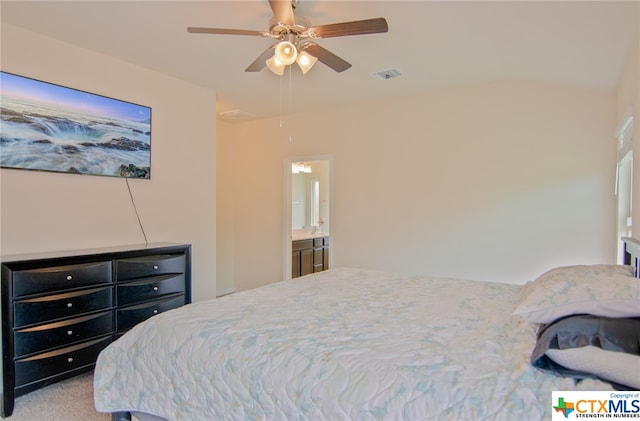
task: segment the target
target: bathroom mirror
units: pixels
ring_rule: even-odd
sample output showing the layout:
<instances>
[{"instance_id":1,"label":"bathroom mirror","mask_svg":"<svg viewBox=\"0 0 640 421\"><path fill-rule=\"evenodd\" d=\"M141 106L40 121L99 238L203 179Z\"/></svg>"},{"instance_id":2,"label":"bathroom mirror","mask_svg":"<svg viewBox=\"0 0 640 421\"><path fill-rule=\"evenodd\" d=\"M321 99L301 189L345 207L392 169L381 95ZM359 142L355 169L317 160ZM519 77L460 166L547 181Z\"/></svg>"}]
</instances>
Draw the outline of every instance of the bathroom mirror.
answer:
<instances>
[{"instance_id":1,"label":"bathroom mirror","mask_svg":"<svg viewBox=\"0 0 640 421\"><path fill-rule=\"evenodd\" d=\"M292 162L291 167L291 230L311 229L321 232L329 232L329 203L330 193L329 189L330 183L330 167L329 160L314 160L302 162Z\"/></svg>"}]
</instances>

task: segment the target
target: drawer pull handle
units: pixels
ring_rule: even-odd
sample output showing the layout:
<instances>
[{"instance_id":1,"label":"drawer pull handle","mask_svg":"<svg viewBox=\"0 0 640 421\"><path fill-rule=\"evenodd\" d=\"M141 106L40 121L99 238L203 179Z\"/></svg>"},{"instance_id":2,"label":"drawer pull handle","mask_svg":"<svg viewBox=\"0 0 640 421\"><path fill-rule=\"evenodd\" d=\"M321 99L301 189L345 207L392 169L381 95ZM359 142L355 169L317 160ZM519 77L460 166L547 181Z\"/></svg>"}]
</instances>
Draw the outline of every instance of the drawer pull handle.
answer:
<instances>
[{"instance_id":1,"label":"drawer pull handle","mask_svg":"<svg viewBox=\"0 0 640 421\"><path fill-rule=\"evenodd\" d=\"M158 291L158 286L154 286L153 289L153 291Z\"/></svg>"},{"instance_id":2,"label":"drawer pull handle","mask_svg":"<svg viewBox=\"0 0 640 421\"><path fill-rule=\"evenodd\" d=\"M71 363L75 360L71 357L70 357L67 359L68 363Z\"/></svg>"},{"instance_id":3,"label":"drawer pull handle","mask_svg":"<svg viewBox=\"0 0 640 421\"><path fill-rule=\"evenodd\" d=\"M74 333L73 332L72 330L68 330L67 333L68 336L70 336Z\"/></svg>"},{"instance_id":4,"label":"drawer pull handle","mask_svg":"<svg viewBox=\"0 0 640 421\"><path fill-rule=\"evenodd\" d=\"M158 310L156 309L154 309L153 312L154 316L156 314L158 314Z\"/></svg>"},{"instance_id":5,"label":"drawer pull handle","mask_svg":"<svg viewBox=\"0 0 640 421\"><path fill-rule=\"evenodd\" d=\"M73 276L69 275L67 275L66 278L66 280L71 281L73 278Z\"/></svg>"},{"instance_id":6,"label":"drawer pull handle","mask_svg":"<svg viewBox=\"0 0 640 421\"><path fill-rule=\"evenodd\" d=\"M158 270L159 266L158 265L154 265L153 268L153 270Z\"/></svg>"},{"instance_id":7,"label":"drawer pull handle","mask_svg":"<svg viewBox=\"0 0 640 421\"><path fill-rule=\"evenodd\" d=\"M68 308L72 308L73 307L73 303L67 303L67 306Z\"/></svg>"}]
</instances>

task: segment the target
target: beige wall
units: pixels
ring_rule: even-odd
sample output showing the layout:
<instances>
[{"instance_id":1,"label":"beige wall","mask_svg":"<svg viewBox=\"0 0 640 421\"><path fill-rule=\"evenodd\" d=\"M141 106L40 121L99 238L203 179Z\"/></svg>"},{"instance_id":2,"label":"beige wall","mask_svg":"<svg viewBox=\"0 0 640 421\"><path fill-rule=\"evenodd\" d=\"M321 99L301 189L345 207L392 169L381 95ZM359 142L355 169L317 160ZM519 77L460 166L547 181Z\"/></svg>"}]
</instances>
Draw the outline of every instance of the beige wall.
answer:
<instances>
[{"instance_id":1,"label":"beige wall","mask_svg":"<svg viewBox=\"0 0 640 421\"><path fill-rule=\"evenodd\" d=\"M292 127L279 128L278 118L230 125L220 138L218 160L226 162L225 182L233 194L229 212L222 223L232 228L233 241L228 244L217 243L219 248L229 247L233 260L218 263L231 266L237 289L251 288L283 278L283 161L289 157L330 154L334 160L332 236L333 266L354 266L444 276L521 283L556 265L615 261L615 199L613 193L615 161L615 96L607 93L528 82L503 82L478 86L444 90L385 102L372 102L291 116ZM289 132L293 134L293 143L287 141Z\"/></svg>"},{"instance_id":2,"label":"beige wall","mask_svg":"<svg viewBox=\"0 0 640 421\"><path fill-rule=\"evenodd\" d=\"M216 142L216 149L217 165L216 181L217 187L217 208L216 212L217 220L216 238L217 244L217 256L216 260L218 263L216 267L217 293L221 295L235 291L234 257L234 242L233 209L234 201L232 179L232 169L234 164L233 153L233 132L229 123L219 120L217 124L217 139L226 139L226 142Z\"/></svg>"},{"instance_id":3,"label":"beige wall","mask_svg":"<svg viewBox=\"0 0 640 421\"><path fill-rule=\"evenodd\" d=\"M288 157L331 154L334 158L334 210L332 247L335 265L368 267L438 275L521 282L556 264L613 261L614 203L612 192L615 151L611 146L618 108L614 97L602 93L523 82L511 82L439 91L384 103L370 103L296 115L291 127L279 128L277 119L238 124L215 123L214 92L8 25L2 25L2 70L12 72L153 107L153 179L130 181L149 241L188 242L194 244L194 300L210 297L220 293L280 280L283 272L283 161ZM1 247L6 254L106 246L143 241L123 179L5 170L1 170ZM640 220L640 206L634 206L634 220ZM259 167L259 174L245 169Z\"/></svg>"},{"instance_id":4,"label":"beige wall","mask_svg":"<svg viewBox=\"0 0 640 421\"><path fill-rule=\"evenodd\" d=\"M198 300L215 296L216 290L215 266L216 250L215 93L205 89L83 49L32 33L10 25L2 24L2 70L152 107L152 180L131 180L130 184L149 242L164 241L193 244L193 299ZM3 254L11 254L74 249L144 243L124 179L2 169L1 174L1 245Z\"/></svg>"}]
</instances>

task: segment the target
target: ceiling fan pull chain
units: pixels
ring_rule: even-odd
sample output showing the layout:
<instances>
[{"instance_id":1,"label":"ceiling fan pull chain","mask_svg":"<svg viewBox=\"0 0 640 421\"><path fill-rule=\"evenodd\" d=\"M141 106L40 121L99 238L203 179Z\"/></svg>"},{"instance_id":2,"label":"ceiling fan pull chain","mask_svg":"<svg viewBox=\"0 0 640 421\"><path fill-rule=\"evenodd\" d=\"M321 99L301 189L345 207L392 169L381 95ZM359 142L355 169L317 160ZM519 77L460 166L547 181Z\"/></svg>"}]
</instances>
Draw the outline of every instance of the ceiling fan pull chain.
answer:
<instances>
[{"instance_id":1,"label":"ceiling fan pull chain","mask_svg":"<svg viewBox=\"0 0 640 421\"><path fill-rule=\"evenodd\" d=\"M289 87L288 85L289 91L289 96L288 100L289 104L288 114L290 119L292 112L292 66L289 66Z\"/></svg>"},{"instance_id":2,"label":"ceiling fan pull chain","mask_svg":"<svg viewBox=\"0 0 640 421\"><path fill-rule=\"evenodd\" d=\"M280 115L279 122L279 128L283 128L283 91L282 76L279 76L279 117Z\"/></svg>"},{"instance_id":3,"label":"ceiling fan pull chain","mask_svg":"<svg viewBox=\"0 0 640 421\"><path fill-rule=\"evenodd\" d=\"M289 66L289 102L288 119L287 117L288 122L289 134L289 143L293 142L292 141L292 122L291 124L292 118L292 101L293 103L292 96L293 98L292 91L292 66Z\"/></svg>"}]
</instances>

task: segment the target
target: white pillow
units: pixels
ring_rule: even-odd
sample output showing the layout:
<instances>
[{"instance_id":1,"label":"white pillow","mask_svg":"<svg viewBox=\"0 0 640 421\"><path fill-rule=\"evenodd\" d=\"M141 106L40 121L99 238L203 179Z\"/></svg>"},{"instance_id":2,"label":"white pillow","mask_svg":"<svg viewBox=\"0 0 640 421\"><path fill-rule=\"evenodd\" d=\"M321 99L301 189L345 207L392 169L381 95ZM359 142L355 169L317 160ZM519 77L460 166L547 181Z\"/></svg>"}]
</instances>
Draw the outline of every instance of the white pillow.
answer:
<instances>
[{"instance_id":1,"label":"white pillow","mask_svg":"<svg viewBox=\"0 0 640 421\"><path fill-rule=\"evenodd\" d=\"M545 354L555 362L564 367L581 372L591 373L603 379L633 388L635 390L640 390L640 356L621 352L616 352L604 350L596 346L588 345L588 346L566 349L548 349Z\"/></svg>"},{"instance_id":2,"label":"white pillow","mask_svg":"<svg viewBox=\"0 0 640 421\"><path fill-rule=\"evenodd\" d=\"M535 323L550 323L560 318L575 314L590 314L609 317L640 317L640 279L633 278L633 267L625 265L579 265L555 268L543 274L532 283L528 283L524 286L526 297L522 298L513 314Z\"/></svg>"}]
</instances>

